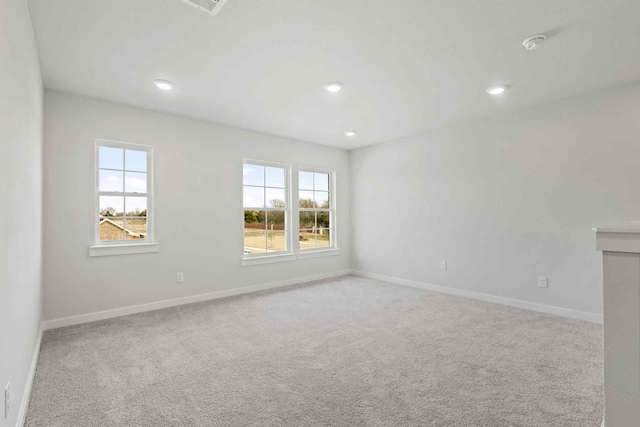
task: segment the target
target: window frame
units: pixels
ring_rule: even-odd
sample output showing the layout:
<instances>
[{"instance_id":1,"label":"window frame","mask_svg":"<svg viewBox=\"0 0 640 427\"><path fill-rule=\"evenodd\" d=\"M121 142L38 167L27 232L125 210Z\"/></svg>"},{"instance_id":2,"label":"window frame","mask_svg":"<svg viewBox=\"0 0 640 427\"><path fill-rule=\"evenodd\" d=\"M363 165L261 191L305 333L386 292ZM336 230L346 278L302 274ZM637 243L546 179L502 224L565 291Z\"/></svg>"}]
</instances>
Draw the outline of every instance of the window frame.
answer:
<instances>
[{"instance_id":1,"label":"window frame","mask_svg":"<svg viewBox=\"0 0 640 427\"><path fill-rule=\"evenodd\" d=\"M305 254L310 255L310 254L336 251L338 247L337 244L336 192L336 171L321 168L300 166L296 168L296 173L297 177L296 184L297 195L296 200L297 221L299 220L300 212L329 212L330 236L330 242L329 246L316 247L310 248L300 248L298 243L298 250L299 258L305 258ZM300 208L299 203L299 191L307 191L300 189L299 180L299 176L300 172L318 173L327 174L329 178L329 184L328 188L329 198L329 209L317 208ZM300 229L298 221L297 227L298 233Z\"/></svg>"},{"instance_id":2,"label":"window frame","mask_svg":"<svg viewBox=\"0 0 640 427\"><path fill-rule=\"evenodd\" d=\"M244 205L244 179L241 184L243 198L242 205L243 222L242 231L242 249L243 253L242 260L242 265L262 264L270 262L283 261L287 261L295 258L295 253L292 238L293 222L292 173L292 169L291 165L277 162L244 158L242 161L242 169L247 164L266 167L280 168L284 170L285 177L284 178L285 208L270 208L266 207L267 201L265 197L265 207L261 208L246 208ZM283 251L248 254L244 252L245 245L244 244L245 233L244 224L244 214L245 210L266 211L284 211L285 215L285 238L286 250ZM265 182L262 188L269 188Z\"/></svg>"},{"instance_id":3,"label":"window frame","mask_svg":"<svg viewBox=\"0 0 640 427\"><path fill-rule=\"evenodd\" d=\"M96 139L94 143L94 172L95 176L94 187L94 203L93 216L94 230L93 245L89 247L89 256L95 256L128 254L154 252L158 252L158 244L155 240L154 231L154 218L155 214L154 203L154 175L153 146L119 141ZM100 172L99 153L100 147L106 147L147 152L147 193L128 193L124 191L120 192L100 191ZM100 217L100 196L131 197L147 197L146 215L147 227L147 239L133 240L122 239L118 240L100 240L100 221L94 220ZM127 171L123 163L123 174ZM124 208L126 216L126 205Z\"/></svg>"}]
</instances>

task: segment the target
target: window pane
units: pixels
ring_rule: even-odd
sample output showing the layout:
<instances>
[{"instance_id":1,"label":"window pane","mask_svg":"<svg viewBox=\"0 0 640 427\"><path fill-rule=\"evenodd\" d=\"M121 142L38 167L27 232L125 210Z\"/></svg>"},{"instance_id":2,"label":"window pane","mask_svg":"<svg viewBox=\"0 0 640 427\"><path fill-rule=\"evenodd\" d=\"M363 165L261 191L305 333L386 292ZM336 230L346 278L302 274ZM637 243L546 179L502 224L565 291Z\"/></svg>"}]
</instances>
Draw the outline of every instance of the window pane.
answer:
<instances>
[{"instance_id":1,"label":"window pane","mask_svg":"<svg viewBox=\"0 0 640 427\"><path fill-rule=\"evenodd\" d=\"M265 253L266 251L267 238L266 229L266 212L264 211L245 210L244 213L244 253L250 254L253 253Z\"/></svg>"},{"instance_id":2,"label":"window pane","mask_svg":"<svg viewBox=\"0 0 640 427\"><path fill-rule=\"evenodd\" d=\"M114 196L100 196L100 215L105 216L123 216L124 212L124 197Z\"/></svg>"},{"instance_id":3,"label":"window pane","mask_svg":"<svg viewBox=\"0 0 640 427\"><path fill-rule=\"evenodd\" d=\"M267 207L271 207L278 208L286 206L285 201L285 189L280 189L266 188L266 197Z\"/></svg>"},{"instance_id":4,"label":"window pane","mask_svg":"<svg viewBox=\"0 0 640 427\"><path fill-rule=\"evenodd\" d=\"M147 197L125 197L125 207L126 215L132 217L147 217Z\"/></svg>"},{"instance_id":5,"label":"window pane","mask_svg":"<svg viewBox=\"0 0 640 427\"><path fill-rule=\"evenodd\" d=\"M107 170L99 170L99 191L118 192L123 192L123 174L122 172Z\"/></svg>"},{"instance_id":6,"label":"window pane","mask_svg":"<svg viewBox=\"0 0 640 427\"><path fill-rule=\"evenodd\" d=\"M306 212L302 211L304 212L299 212L299 227L301 230L304 229L311 229L316 226L315 225L315 212Z\"/></svg>"},{"instance_id":7,"label":"window pane","mask_svg":"<svg viewBox=\"0 0 640 427\"><path fill-rule=\"evenodd\" d=\"M101 241L118 240L124 240L124 236L123 217L99 217L99 238Z\"/></svg>"},{"instance_id":8,"label":"window pane","mask_svg":"<svg viewBox=\"0 0 640 427\"><path fill-rule=\"evenodd\" d=\"M329 194L328 192L318 191L314 191L314 196L316 207L321 208L329 208Z\"/></svg>"},{"instance_id":9,"label":"window pane","mask_svg":"<svg viewBox=\"0 0 640 427\"><path fill-rule=\"evenodd\" d=\"M330 212L303 212L305 211L299 213L300 217L300 228L298 237L299 241L300 249L307 249L319 247L327 247L331 245L330 236Z\"/></svg>"},{"instance_id":10,"label":"window pane","mask_svg":"<svg viewBox=\"0 0 640 427\"><path fill-rule=\"evenodd\" d=\"M265 220L266 222L266 215L265 211L245 210L244 215L245 228L260 229L266 229Z\"/></svg>"},{"instance_id":11,"label":"window pane","mask_svg":"<svg viewBox=\"0 0 640 427\"><path fill-rule=\"evenodd\" d=\"M300 249L308 249L320 247L327 247L331 246L330 236L332 231L331 229L317 227L316 229L300 230L299 235L300 242L299 243Z\"/></svg>"},{"instance_id":12,"label":"window pane","mask_svg":"<svg viewBox=\"0 0 640 427\"><path fill-rule=\"evenodd\" d=\"M314 196L312 191L301 191L303 190L299 191L299 207L302 208L314 208L315 206L314 202L313 201Z\"/></svg>"},{"instance_id":13,"label":"window pane","mask_svg":"<svg viewBox=\"0 0 640 427\"><path fill-rule=\"evenodd\" d=\"M120 148L116 148L103 146L99 146L99 168L116 169L123 170L123 164L124 150Z\"/></svg>"},{"instance_id":14,"label":"window pane","mask_svg":"<svg viewBox=\"0 0 640 427\"><path fill-rule=\"evenodd\" d=\"M316 245L316 236L312 229L306 230L299 230L299 245L300 249L305 249L314 248Z\"/></svg>"},{"instance_id":15,"label":"window pane","mask_svg":"<svg viewBox=\"0 0 640 427\"><path fill-rule=\"evenodd\" d=\"M317 227L327 228L331 228L330 219L330 213L328 212L317 212L317 221L316 223Z\"/></svg>"},{"instance_id":16,"label":"window pane","mask_svg":"<svg viewBox=\"0 0 640 427\"><path fill-rule=\"evenodd\" d=\"M147 173L125 172L125 192L136 193L147 193Z\"/></svg>"},{"instance_id":17,"label":"window pane","mask_svg":"<svg viewBox=\"0 0 640 427\"><path fill-rule=\"evenodd\" d=\"M313 190L313 173L309 172L300 171L299 174L299 189L302 190Z\"/></svg>"},{"instance_id":18,"label":"window pane","mask_svg":"<svg viewBox=\"0 0 640 427\"><path fill-rule=\"evenodd\" d=\"M243 185L249 185L264 186L264 178L265 170L263 166L248 164L243 164Z\"/></svg>"},{"instance_id":19,"label":"window pane","mask_svg":"<svg viewBox=\"0 0 640 427\"><path fill-rule=\"evenodd\" d=\"M270 187L285 188L285 172L284 168L266 167L266 186Z\"/></svg>"},{"instance_id":20,"label":"window pane","mask_svg":"<svg viewBox=\"0 0 640 427\"><path fill-rule=\"evenodd\" d=\"M323 173L314 173L314 190L319 191L317 190L324 191L329 191L329 174Z\"/></svg>"},{"instance_id":21,"label":"window pane","mask_svg":"<svg viewBox=\"0 0 640 427\"><path fill-rule=\"evenodd\" d=\"M243 207L250 207L261 208L265 207L265 200L264 187L252 187L244 186L243 195Z\"/></svg>"},{"instance_id":22,"label":"window pane","mask_svg":"<svg viewBox=\"0 0 640 427\"><path fill-rule=\"evenodd\" d=\"M266 211L267 225L267 229L273 231L280 231L285 230L285 211Z\"/></svg>"},{"instance_id":23,"label":"window pane","mask_svg":"<svg viewBox=\"0 0 640 427\"><path fill-rule=\"evenodd\" d=\"M286 246L285 231L268 231L267 242L267 248L269 252L276 251L286 251Z\"/></svg>"},{"instance_id":24,"label":"window pane","mask_svg":"<svg viewBox=\"0 0 640 427\"><path fill-rule=\"evenodd\" d=\"M265 253L267 250L267 233L264 228L264 224L262 224L263 228L254 228L254 226L258 226L257 224L253 224L245 223L244 234L244 254Z\"/></svg>"},{"instance_id":25,"label":"window pane","mask_svg":"<svg viewBox=\"0 0 640 427\"><path fill-rule=\"evenodd\" d=\"M147 238L147 217L131 217L127 216L125 219L125 239L130 240L139 240Z\"/></svg>"},{"instance_id":26,"label":"window pane","mask_svg":"<svg viewBox=\"0 0 640 427\"><path fill-rule=\"evenodd\" d=\"M143 151L133 150L125 150L125 169L131 171L147 172L147 152Z\"/></svg>"},{"instance_id":27,"label":"window pane","mask_svg":"<svg viewBox=\"0 0 640 427\"><path fill-rule=\"evenodd\" d=\"M330 240L330 234L331 230L329 229L318 228L316 232L316 247L328 247L331 245Z\"/></svg>"}]
</instances>

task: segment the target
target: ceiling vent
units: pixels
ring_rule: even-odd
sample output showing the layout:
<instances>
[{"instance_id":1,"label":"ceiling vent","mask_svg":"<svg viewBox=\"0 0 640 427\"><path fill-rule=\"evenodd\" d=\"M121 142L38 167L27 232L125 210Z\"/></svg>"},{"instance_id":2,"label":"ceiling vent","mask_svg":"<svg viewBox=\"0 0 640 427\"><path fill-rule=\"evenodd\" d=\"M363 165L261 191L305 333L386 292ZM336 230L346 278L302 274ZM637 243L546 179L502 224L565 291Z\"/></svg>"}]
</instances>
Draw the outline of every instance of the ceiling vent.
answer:
<instances>
[{"instance_id":1,"label":"ceiling vent","mask_svg":"<svg viewBox=\"0 0 640 427\"><path fill-rule=\"evenodd\" d=\"M224 5L226 2L226 0L182 0L186 3L197 8L198 9L212 15L216 15Z\"/></svg>"}]
</instances>

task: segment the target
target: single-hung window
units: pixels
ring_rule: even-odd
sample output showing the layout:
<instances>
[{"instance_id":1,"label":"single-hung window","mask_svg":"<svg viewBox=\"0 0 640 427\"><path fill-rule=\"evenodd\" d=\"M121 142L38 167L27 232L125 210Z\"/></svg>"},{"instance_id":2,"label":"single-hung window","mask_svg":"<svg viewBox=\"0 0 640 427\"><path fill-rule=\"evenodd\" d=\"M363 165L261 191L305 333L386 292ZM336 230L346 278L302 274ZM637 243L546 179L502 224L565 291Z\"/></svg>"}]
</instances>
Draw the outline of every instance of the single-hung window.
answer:
<instances>
[{"instance_id":1,"label":"single-hung window","mask_svg":"<svg viewBox=\"0 0 640 427\"><path fill-rule=\"evenodd\" d=\"M299 194L299 244L300 250L325 249L335 247L335 216L333 182L333 172L310 171L300 170L298 182Z\"/></svg>"},{"instance_id":2,"label":"single-hung window","mask_svg":"<svg viewBox=\"0 0 640 427\"><path fill-rule=\"evenodd\" d=\"M148 146L108 141L96 141L96 174L97 190L96 194L95 235L96 245L130 244L135 243L152 243L153 239L152 160L152 148Z\"/></svg>"},{"instance_id":3,"label":"single-hung window","mask_svg":"<svg viewBox=\"0 0 640 427\"><path fill-rule=\"evenodd\" d=\"M244 250L245 258L263 255L274 255L291 251L289 233L290 212L289 199L289 167L283 165L253 161L245 161L243 165L243 199L244 221Z\"/></svg>"}]
</instances>

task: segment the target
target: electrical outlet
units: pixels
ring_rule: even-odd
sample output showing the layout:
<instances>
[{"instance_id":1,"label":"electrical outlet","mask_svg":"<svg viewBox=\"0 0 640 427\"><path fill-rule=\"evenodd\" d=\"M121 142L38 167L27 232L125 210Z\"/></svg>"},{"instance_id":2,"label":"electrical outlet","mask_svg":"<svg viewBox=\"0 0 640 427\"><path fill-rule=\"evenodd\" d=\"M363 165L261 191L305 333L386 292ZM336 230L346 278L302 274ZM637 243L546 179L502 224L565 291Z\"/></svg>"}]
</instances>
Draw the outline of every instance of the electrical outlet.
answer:
<instances>
[{"instance_id":1,"label":"electrical outlet","mask_svg":"<svg viewBox=\"0 0 640 427\"><path fill-rule=\"evenodd\" d=\"M539 276L538 279L538 287L541 288L548 288L548 277L544 276Z\"/></svg>"},{"instance_id":2,"label":"electrical outlet","mask_svg":"<svg viewBox=\"0 0 640 427\"><path fill-rule=\"evenodd\" d=\"M180 272L176 273L176 283L183 283L184 281L184 272Z\"/></svg>"},{"instance_id":3,"label":"electrical outlet","mask_svg":"<svg viewBox=\"0 0 640 427\"><path fill-rule=\"evenodd\" d=\"M440 266L441 269L443 270L447 270L447 261L441 261Z\"/></svg>"},{"instance_id":4,"label":"electrical outlet","mask_svg":"<svg viewBox=\"0 0 640 427\"><path fill-rule=\"evenodd\" d=\"M7 419L9 414L10 408L11 398L11 394L10 383L7 383L4 393L4 419Z\"/></svg>"}]
</instances>

